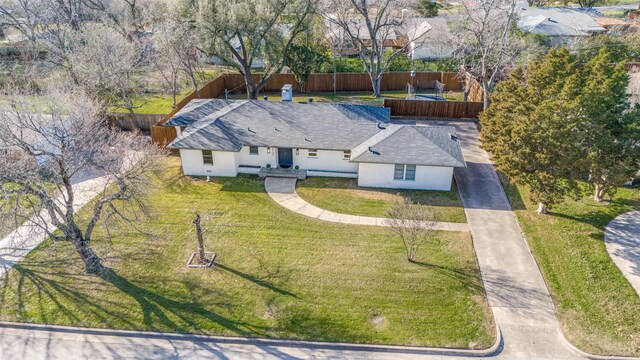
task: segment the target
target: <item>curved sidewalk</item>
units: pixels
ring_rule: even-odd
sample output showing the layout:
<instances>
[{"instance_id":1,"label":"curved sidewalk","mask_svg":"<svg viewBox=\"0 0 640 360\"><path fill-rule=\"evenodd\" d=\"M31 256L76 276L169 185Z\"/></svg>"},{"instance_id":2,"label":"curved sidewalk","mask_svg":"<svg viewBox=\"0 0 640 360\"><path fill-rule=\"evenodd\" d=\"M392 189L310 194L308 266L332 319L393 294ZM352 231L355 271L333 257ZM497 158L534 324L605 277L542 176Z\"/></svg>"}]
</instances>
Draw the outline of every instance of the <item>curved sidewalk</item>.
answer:
<instances>
[{"instance_id":1,"label":"curved sidewalk","mask_svg":"<svg viewBox=\"0 0 640 360\"><path fill-rule=\"evenodd\" d=\"M384 226L389 226L387 218L362 216L342 214L322 209L310 204L300 197L295 190L296 179L292 178L285 178L267 177L265 181L265 189L269 196L280 205L296 213L321 220L331 222L361 225ZM437 222L434 227L436 230L469 232L469 226L465 223Z\"/></svg>"},{"instance_id":2,"label":"curved sidewalk","mask_svg":"<svg viewBox=\"0 0 640 360\"><path fill-rule=\"evenodd\" d=\"M611 258L631 284L640 297L640 211L632 211L620 215L614 219L607 225L604 236L606 248Z\"/></svg>"}]
</instances>

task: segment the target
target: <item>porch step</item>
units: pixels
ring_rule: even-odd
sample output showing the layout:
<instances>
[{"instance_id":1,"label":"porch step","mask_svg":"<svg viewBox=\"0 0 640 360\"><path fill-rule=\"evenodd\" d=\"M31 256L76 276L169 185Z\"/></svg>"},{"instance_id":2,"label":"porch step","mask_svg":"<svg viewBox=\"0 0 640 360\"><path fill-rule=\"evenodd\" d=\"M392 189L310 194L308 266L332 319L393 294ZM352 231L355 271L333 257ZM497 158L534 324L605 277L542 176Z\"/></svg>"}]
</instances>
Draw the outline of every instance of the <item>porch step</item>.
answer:
<instances>
[{"instance_id":1,"label":"porch step","mask_svg":"<svg viewBox=\"0 0 640 360\"><path fill-rule=\"evenodd\" d=\"M258 174L260 179L263 179L267 177L291 178L295 178L299 180L304 180L307 176L307 169L298 169L298 170L287 168L289 169L279 168L271 168L261 167Z\"/></svg>"}]
</instances>

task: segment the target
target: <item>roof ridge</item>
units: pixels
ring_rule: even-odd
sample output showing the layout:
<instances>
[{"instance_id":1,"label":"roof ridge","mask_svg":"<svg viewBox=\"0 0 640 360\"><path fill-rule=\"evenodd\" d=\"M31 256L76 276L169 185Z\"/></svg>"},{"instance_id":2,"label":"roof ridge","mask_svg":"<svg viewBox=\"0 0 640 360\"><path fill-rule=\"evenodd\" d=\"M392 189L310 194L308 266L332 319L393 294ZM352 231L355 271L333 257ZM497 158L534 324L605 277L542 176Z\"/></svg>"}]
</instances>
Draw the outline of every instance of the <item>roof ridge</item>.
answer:
<instances>
[{"instance_id":1,"label":"roof ridge","mask_svg":"<svg viewBox=\"0 0 640 360\"><path fill-rule=\"evenodd\" d=\"M195 122L188 127L178 135L174 141L184 140L185 139L204 128L216 122L218 119L232 111L247 103L249 100L243 100L241 101L235 101L230 103L226 105L222 108L205 117L202 119Z\"/></svg>"},{"instance_id":2,"label":"roof ridge","mask_svg":"<svg viewBox=\"0 0 640 360\"><path fill-rule=\"evenodd\" d=\"M452 158L458 160L454 155L453 155L439 143L430 139L422 132L419 129L431 130L435 128L443 129L444 130L448 130L448 133L450 140L454 141L459 144L457 140L457 135L456 129L452 126L440 125L436 125L432 126L413 126L414 130L415 131L428 141L434 145ZM452 134L450 130L453 130L453 134ZM456 139L453 139L453 135Z\"/></svg>"},{"instance_id":3,"label":"roof ridge","mask_svg":"<svg viewBox=\"0 0 640 360\"><path fill-rule=\"evenodd\" d=\"M407 125L388 124L386 128L382 129L378 132L361 143L356 146L351 150L353 159L359 156L366 151L368 151L368 148L376 145L388 138L397 132L401 129Z\"/></svg>"}]
</instances>

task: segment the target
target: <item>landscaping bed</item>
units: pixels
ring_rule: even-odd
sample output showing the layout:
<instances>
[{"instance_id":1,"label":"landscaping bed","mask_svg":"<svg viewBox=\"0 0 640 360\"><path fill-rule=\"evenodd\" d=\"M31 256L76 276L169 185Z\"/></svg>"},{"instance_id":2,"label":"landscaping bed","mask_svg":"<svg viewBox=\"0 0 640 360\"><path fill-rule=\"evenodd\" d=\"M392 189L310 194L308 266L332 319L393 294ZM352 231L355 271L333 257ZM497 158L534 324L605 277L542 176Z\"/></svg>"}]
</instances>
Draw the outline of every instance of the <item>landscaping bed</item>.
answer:
<instances>
[{"instance_id":1,"label":"landscaping bed","mask_svg":"<svg viewBox=\"0 0 640 360\"><path fill-rule=\"evenodd\" d=\"M547 215L536 215L536 205L529 202L527 188L511 186L503 180L507 193L529 245L539 265L552 295L564 334L570 342L582 350L595 354L640 356L640 298L610 258L604 245L604 230L607 224L619 214L636 209L640 204L640 193L633 189L619 189L612 202L599 204L587 197L577 200L568 199L565 203L557 206Z\"/></svg>"},{"instance_id":2,"label":"landscaping bed","mask_svg":"<svg viewBox=\"0 0 640 360\"><path fill-rule=\"evenodd\" d=\"M469 233L437 232L437 241L422 247L414 264L407 262L401 242L391 237L385 228L328 223L295 214L277 205L264 191L263 183L255 177L215 178L210 182L180 176L179 159L170 156L171 168L149 185L149 214L135 224L143 233L123 224L113 228L113 241L105 241L105 228L95 228L93 247L114 272L104 277L84 275L80 260L68 244L46 241L0 280L0 320L104 328L368 343L483 348L493 344L495 331L483 290ZM185 262L198 246L192 223L196 211L206 219L214 210L217 214L214 220L203 220L203 226L216 229L205 234L206 249L218 253L213 267L208 269L187 269Z\"/></svg>"},{"instance_id":3,"label":"landscaping bed","mask_svg":"<svg viewBox=\"0 0 640 360\"><path fill-rule=\"evenodd\" d=\"M466 219L461 201L458 196L457 189L446 191L408 190L364 188L358 187L356 179L311 177L298 184L297 191L300 196L310 203L323 209L345 214L382 217L387 217L389 208L396 202L409 198L415 205L424 207L426 211L433 210L437 212L437 221L443 221L465 223Z\"/></svg>"}]
</instances>

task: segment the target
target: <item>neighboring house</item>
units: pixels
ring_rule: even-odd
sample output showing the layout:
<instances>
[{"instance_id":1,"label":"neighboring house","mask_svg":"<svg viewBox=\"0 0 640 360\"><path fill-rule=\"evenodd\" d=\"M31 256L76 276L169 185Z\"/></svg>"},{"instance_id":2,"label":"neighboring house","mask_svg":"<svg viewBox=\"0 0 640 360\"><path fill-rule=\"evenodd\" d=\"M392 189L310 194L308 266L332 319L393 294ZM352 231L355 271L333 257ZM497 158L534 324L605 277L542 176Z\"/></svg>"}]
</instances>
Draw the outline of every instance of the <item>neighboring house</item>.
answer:
<instances>
[{"instance_id":1,"label":"neighboring house","mask_svg":"<svg viewBox=\"0 0 640 360\"><path fill-rule=\"evenodd\" d=\"M422 19L429 27L425 34L417 40L412 42L409 49L409 55L412 60L427 60L448 59L452 57L456 48L454 38L449 26L447 17L443 16L429 18Z\"/></svg>"},{"instance_id":2,"label":"neighboring house","mask_svg":"<svg viewBox=\"0 0 640 360\"><path fill-rule=\"evenodd\" d=\"M415 126L390 124L390 110L383 107L326 103L301 103L246 100L238 101L215 99L198 99L192 101L163 125L176 127L179 136L167 147L179 150L184 174L194 176L235 176L240 173L258 174L261 169L298 167L310 176L356 177L360 186L373 187L442 190L450 190L454 167L466 167L454 128L446 126Z\"/></svg>"},{"instance_id":3,"label":"neighboring house","mask_svg":"<svg viewBox=\"0 0 640 360\"><path fill-rule=\"evenodd\" d=\"M422 38L429 31L431 27L425 18L409 18L405 20L397 19L398 26L389 26L381 28L378 33L377 42L384 41L384 48L388 51L395 51L408 49L411 43ZM359 54L358 47L361 45L352 43L349 33L362 41L366 47L371 47L371 38L366 24L363 19L354 19L348 24L349 34L343 28L328 20L325 23L327 27L326 39L330 47L333 46L337 55L352 56Z\"/></svg>"},{"instance_id":4,"label":"neighboring house","mask_svg":"<svg viewBox=\"0 0 640 360\"><path fill-rule=\"evenodd\" d=\"M607 31L606 29L599 25L589 14L572 9L559 7L523 7L518 12L519 18L517 24L520 30L525 32L549 37L553 45L560 45L568 43L571 39L587 37Z\"/></svg>"}]
</instances>

